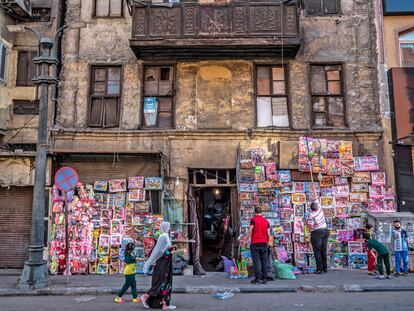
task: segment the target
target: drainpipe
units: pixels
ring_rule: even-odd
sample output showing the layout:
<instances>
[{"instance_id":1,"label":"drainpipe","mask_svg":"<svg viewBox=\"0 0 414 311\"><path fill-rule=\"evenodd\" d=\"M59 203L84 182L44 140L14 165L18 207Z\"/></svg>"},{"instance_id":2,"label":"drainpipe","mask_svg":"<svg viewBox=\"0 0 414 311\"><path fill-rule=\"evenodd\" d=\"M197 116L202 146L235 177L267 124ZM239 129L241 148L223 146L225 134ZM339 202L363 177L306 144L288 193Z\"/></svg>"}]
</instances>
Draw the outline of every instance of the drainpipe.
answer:
<instances>
[{"instance_id":1,"label":"drainpipe","mask_svg":"<svg viewBox=\"0 0 414 311\"><path fill-rule=\"evenodd\" d=\"M52 129L56 124L57 105L58 89L58 83L52 85L51 90L51 101L52 105L51 109L52 113L51 122ZM60 29L65 23L67 8L67 0L59 0L58 3L57 22L56 29ZM55 78L56 76L59 82L60 73L62 68L61 60L62 58L62 34L58 38L57 44L55 46L56 52L55 54L57 58L58 63L56 67L56 71Z\"/></svg>"}]
</instances>

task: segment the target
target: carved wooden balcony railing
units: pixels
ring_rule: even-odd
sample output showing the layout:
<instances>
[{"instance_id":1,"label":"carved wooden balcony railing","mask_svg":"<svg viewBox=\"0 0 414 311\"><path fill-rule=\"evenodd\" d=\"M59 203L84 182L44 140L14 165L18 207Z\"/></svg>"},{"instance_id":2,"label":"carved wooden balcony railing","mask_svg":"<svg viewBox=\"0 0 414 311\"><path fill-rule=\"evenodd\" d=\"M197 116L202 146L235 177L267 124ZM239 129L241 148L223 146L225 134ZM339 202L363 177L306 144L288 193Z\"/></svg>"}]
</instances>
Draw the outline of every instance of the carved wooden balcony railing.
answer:
<instances>
[{"instance_id":1,"label":"carved wooden balcony railing","mask_svg":"<svg viewBox=\"0 0 414 311\"><path fill-rule=\"evenodd\" d=\"M301 44L297 3L294 1L287 4L281 4L276 1L264 0L260 1L234 0L228 4L223 5L215 4L206 5L193 2L185 2L172 5L172 7L156 6L149 4L145 6L135 5L132 12L133 20L131 46L138 58L186 58L241 57L280 56L291 57L295 55Z\"/></svg>"}]
</instances>

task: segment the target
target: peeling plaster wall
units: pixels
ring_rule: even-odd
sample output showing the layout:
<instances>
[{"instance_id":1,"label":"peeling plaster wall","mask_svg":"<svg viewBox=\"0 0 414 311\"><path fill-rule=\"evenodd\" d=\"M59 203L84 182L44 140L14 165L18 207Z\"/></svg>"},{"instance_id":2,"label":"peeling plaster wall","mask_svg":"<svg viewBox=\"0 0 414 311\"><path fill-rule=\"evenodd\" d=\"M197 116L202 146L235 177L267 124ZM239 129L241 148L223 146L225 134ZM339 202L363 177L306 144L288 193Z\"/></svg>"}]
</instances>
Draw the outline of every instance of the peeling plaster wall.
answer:
<instances>
[{"instance_id":1,"label":"peeling plaster wall","mask_svg":"<svg viewBox=\"0 0 414 311\"><path fill-rule=\"evenodd\" d=\"M183 130L189 130L209 128L214 129L227 128L232 129L243 130L254 127L254 118L255 114L253 92L252 86L253 82L252 76L253 70L253 65L251 61L202 61L200 62L187 62L179 63L177 67L176 119L176 128Z\"/></svg>"},{"instance_id":2,"label":"peeling plaster wall","mask_svg":"<svg viewBox=\"0 0 414 311\"><path fill-rule=\"evenodd\" d=\"M4 136L0 140L0 146L10 144L35 144L37 140L38 116L28 115L14 115L12 111L13 105L13 100L18 100L33 101L37 99L38 94L35 86L27 86L23 87L17 85L17 77L18 55L19 50L26 51L36 51L36 39L33 33L29 31L10 33L7 29L7 25L12 25L17 22L4 12L4 9L0 8L0 40L4 41L8 47L7 68L7 78L5 83L0 82L0 129L6 130ZM30 27L36 29L42 37L51 37L54 33L56 29L56 18L58 11L58 1L52 1L51 14L52 18L50 23L36 22L19 22L18 24Z\"/></svg>"},{"instance_id":3,"label":"peeling plaster wall","mask_svg":"<svg viewBox=\"0 0 414 311\"><path fill-rule=\"evenodd\" d=\"M379 130L379 109L377 83L377 73L376 66L377 62L376 45L375 16L373 4L375 0L341 0L342 16L302 17L302 29L304 38L303 45L292 66L296 75L307 76L306 63L339 63L343 65L345 82L344 84L347 118L348 125L350 130ZM306 110L310 101L307 97L309 93L309 82L300 81L292 84L303 99L306 99L301 106ZM309 115L303 114L301 119L297 116L293 115L294 120L305 122ZM302 64L302 68L297 67Z\"/></svg>"},{"instance_id":4,"label":"peeling plaster wall","mask_svg":"<svg viewBox=\"0 0 414 311\"><path fill-rule=\"evenodd\" d=\"M382 154L383 145L378 110L376 38L373 0L342 0L342 16L311 17L301 12L301 29L304 42L295 59L279 59L179 61L175 63L176 73L174 107L175 111L175 129L164 131L139 131L140 124L142 75L143 63L135 58L129 45L132 20L126 10L123 18L91 18L92 1L68 0L67 22L86 22L86 27L79 30L66 30L63 43L63 66L58 107L57 126L53 134L55 152L138 152L162 151L169 161L171 177L186 176L188 167L222 168L235 168L237 147L267 147L280 141L295 141L311 128L311 111L309 65L313 63L343 63L345 96L348 130L320 130L312 132L314 136L353 140L355 154ZM288 76L291 130L255 130L256 116L254 90L254 67L256 63L269 64L280 64L284 62L288 67ZM123 80L120 127L116 129L94 129L86 128L90 69L92 64L121 64L123 69ZM62 129L71 131L67 135L58 131ZM175 62L167 59L166 65ZM220 84L225 85L225 89L220 90Z\"/></svg>"},{"instance_id":5,"label":"peeling plaster wall","mask_svg":"<svg viewBox=\"0 0 414 311\"><path fill-rule=\"evenodd\" d=\"M57 116L57 125L66 128L76 128L83 129L87 127L87 113L89 88L90 66L95 65L116 64L122 66L124 82L123 83L121 103L121 116L120 129L138 129L140 100L140 73L139 64L129 45L129 40L131 32L131 17L128 13L126 6L124 6L124 18L98 18L92 17L93 1L68 0L67 24L79 22L85 23L86 27L79 29L66 29L62 44L63 56L63 65L61 77L59 102Z\"/></svg>"}]
</instances>

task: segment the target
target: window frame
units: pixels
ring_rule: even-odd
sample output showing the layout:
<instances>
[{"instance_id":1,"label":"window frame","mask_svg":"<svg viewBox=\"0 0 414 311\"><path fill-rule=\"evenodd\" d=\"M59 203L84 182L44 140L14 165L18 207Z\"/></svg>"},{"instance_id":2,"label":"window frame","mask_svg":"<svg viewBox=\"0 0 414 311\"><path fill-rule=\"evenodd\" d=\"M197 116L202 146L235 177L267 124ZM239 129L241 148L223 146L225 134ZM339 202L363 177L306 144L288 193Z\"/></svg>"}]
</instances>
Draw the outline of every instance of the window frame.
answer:
<instances>
[{"instance_id":1,"label":"window frame","mask_svg":"<svg viewBox=\"0 0 414 311\"><path fill-rule=\"evenodd\" d=\"M333 0L335 1L336 1L337 8L337 12L335 13L325 13L321 11L322 12L314 13L310 13L307 7L306 6L306 2L305 5L306 16L313 17L329 16L333 16L342 15L342 11L341 0ZM332 1L332 0L320 0L322 5L326 2L324 1ZM320 8L323 9L323 8L324 7ZM323 1L323 3L321 2Z\"/></svg>"},{"instance_id":2,"label":"window frame","mask_svg":"<svg viewBox=\"0 0 414 311\"><path fill-rule=\"evenodd\" d=\"M125 9L124 0L120 0L121 2L121 15L113 16L111 15L110 0L108 0L109 2L109 7L108 11L109 11L107 16L98 16L96 15L97 11L97 1L101 1L99 0L93 0L92 3L93 7L92 8L92 17L95 18L106 18L111 19L124 18L124 11Z\"/></svg>"},{"instance_id":3,"label":"window frame","mask_svg":"<svg viewBox=\"0 0 414 311\"><path fill-rule=\"evenodd\" d=\"M36 77L37 71L37 66L38 65L34 64L34 68L35 72L32 78L28 76L26 77L26 81L21 81L21 74L19 74L20 55L25 52L29 57L30 54L30 60L28 56L26 60L27 64L26 65L28 69L26 73L29 75L31 72L31 68L30 66L33 58L37 57L37 51L33 50L18 50L17 61L16 83L17 88L18 87L32 87L36 85L32 79Z\"/></svg>"},{"instance_id":4,"label":"window frame","mask_svg":"<svg viewBox=\"0 0 414 311\"><path fill-rule=\"evenodd\" d=\"M39 115L39 106L40 104L38 100L33 101L25 100L13 100L13 107L12 105L13 115L38 115ZM35 107L33 111L29 110L32 108L22 108L22 109L24 113L22 113L18 112L17 106L21 105L25 105L24 104L32 105Z\"/></svg>"},{"instance_id":5,"label":"window frame","mask_svg":"<svg viewBox=\"0 0 414 311\"><path fill-rule=\"evenodd\" d=\"M254 70L253 74L254 84L255 120L255 127L258 129L292 129L291 110L291 98L290 94L289 71L289 65L286 63L282 64L268 63L254 63ZM271 102L272 118L272 125L264 127L259 127L258 122L258 97L282 98L286 98L288 119L289 125L287 126L277 126L273 125L273 105ZM271 95L258 95L258 76L257 78L258 71L258 67L268 67L270 72L269 78L270 86L270 91ZM278 94L272 94L273 90L273 73L272 68L284 68L284 73L285 91L284 95Z\"/></svg>"},{"instance_id":6,"label":"window frame","mask_svg":"<svg viewBox=\"0 0 414 311\"><path fill-rule=\"evenodd\" d=\"M177 81L176 82L177 74L177 69L176 62L161 62L163 63L155 62L147 62L142 65L141 78L141 95L142 93L140 104L141 102L140 115L140 124L139 128L142 130L168 130L175 129L176 125L175 121L176 111L176 94L175 89ZM145 75L147 67L158 67L161 71L161 68L165 67L169 67L173 70L172 79L172 88L170 96L166 95L146 96L145 93ZM157 111L157 117L156 124L152 126L145 125L144 105L144 101L145 97L162 97L166 98L171 97L172 104L171 115L171 127L159 127L159 111Z\"/></svg>"},{"instance_id":7,"label":"window frame","mask_svg":"<svg viewBox=\"0 0 414 311\"><path fill-rule=\"evenodd\" d=\"M401 45L402 44L413 44L414 46L414 39L412 40L401 40L400 37L404 35L409 33L413 33L414 35L414 27L412 27L404 31L401 31L397 32L397 38L398 50L399 56L400 66L406 68L410 66L404 66L403 60L404 62L403 55Z\"/></svg>"},{"instance_id":8,"label":"window frame","mask_svg":"<svg viewBox=\"0 0 414 311\"><path fill-rule=\"evenodd\" d=\"M89 70L89 92L88 96L87 119L87 127L92 128L108 129L111 128L119 128L121 120L122 103L123 75L123 66L120 64L91 64ZM104 118L105 114L104 111L104 107L102 107L101 116L101 125L95 125L90 122L92 103L95 98L100 98L102 101L106 98L118 98L117 111L116 109L117 117L117 125L113 126L104 126ZM120 85L119 94L115 95L108 94L100 95L93 95L93 89L95 80L94 75L95 69L106 69L106 75L105 79L106 84L105 89L105 93L107 92L108 74L110 68L120 68L120 79L119 81Z\"/></svg>"},{"instance_id":9,"label":"window frame","mask_svg":"<svg viewBox=\"0 0 414 311\"><path fill-rule=\"evenodd\" d=\"M345 68L344 63L338 62L327 63L325 62L317 63L319 62L313 62L309 64L308 69L309 83L310 107L311 125L310 123L312 129L347 129L349 126L347 116L346 98L345 79ZM334 126L330 124L324 125L315 125L315 116L313 104L313 98L315 97L338 98L342 98L343 106L343 110L344 126L339 128ZM340 89L341 93L340 95L330 94L313 94L312 89L312 66L321 66L325 67L330 66L341 66L340 75ZM327 108L325 105L326 114L328 123L329 119L329 104ZM327 71L325 68L325 77L327 83ZM336 80L330 80L333 81L338 81ZM328 84L325 85L328 87Z\"/></svg>"},{"instance_id":10,"label":"window frame","mask_svg":"<svg viewBox=\"0 0 414 311\"><path fill-rule=\"evenodd\" d=\"M3 56L4 58L4 69L3 67L4 73L4 77L1 77L0 75L0 83L6 83L8 78L8 52L9 48L7 45L0 41L0 70L1 68L1 67ZM3 48L5 52L5 55L3 55ZM1 73L1 70L0 71Z\"/></svg>"},{"instance_id":11,"label":"window frame","mask_svg":"<svg viewBox=\"0 0 414 311\"><path fill-rule=\"evenodd\" d=\"M52 18L52 8L50 7L33 7L32 10L32 22L43 23L47 23L51 22ZM40 13L41 11L42 10L47 10L49 11L49 15L39 15L41 14L35 15L36 11ZM41 20L42 17L46 17L45 16L49 18L46 20Z\"/></svg>"}]
</instances>

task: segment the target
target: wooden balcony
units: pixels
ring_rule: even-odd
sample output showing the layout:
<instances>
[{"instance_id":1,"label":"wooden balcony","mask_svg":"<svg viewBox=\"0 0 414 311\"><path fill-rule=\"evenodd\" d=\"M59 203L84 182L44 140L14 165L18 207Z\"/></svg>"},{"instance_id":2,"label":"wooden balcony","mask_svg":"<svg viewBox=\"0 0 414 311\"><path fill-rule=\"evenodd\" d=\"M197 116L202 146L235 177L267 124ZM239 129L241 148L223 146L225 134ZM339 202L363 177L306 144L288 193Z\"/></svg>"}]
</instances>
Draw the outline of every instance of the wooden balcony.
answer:
<instances>
[{"instance_id":1,"label":"wooden balcony","mask_svg":"<svg viewBox=\"0 0 414 311\"><path fill-rule=\"evenodd\" d=\"M277 57L282 55L286 57L294 57L299 49L301 41L298 12L298 6L295 0L283 5L274 1L264 0L260 1L234 0L227 4L203 4L185 1L175 4L170 7L149 5L145 6L136 4L132 9L133 20L131 46L138 59L171 58L228 58Z\"/></svg>"}]
</instances>

